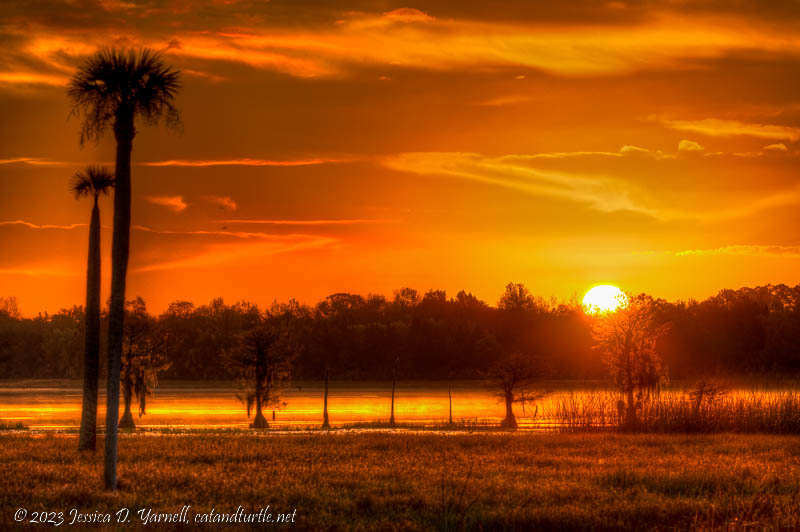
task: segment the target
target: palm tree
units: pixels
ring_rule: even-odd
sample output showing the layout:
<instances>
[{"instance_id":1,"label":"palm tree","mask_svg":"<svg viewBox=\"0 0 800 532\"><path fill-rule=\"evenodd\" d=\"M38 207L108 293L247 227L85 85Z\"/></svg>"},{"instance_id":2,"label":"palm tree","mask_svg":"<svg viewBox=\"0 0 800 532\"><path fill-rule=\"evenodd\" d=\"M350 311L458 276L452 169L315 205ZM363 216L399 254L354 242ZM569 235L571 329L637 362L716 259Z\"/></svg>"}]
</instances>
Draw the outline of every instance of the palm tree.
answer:
<instances>
[{"instance_id":1,"label":"palm tree","mask_svg":"<svg viewBox=\"0 0 800 532\"><path fill-rule=\"evenodd\" d=\"M72 176L70 187L76 198L93 197L93 205L90 224L86 290L84 367L83 401L79 443L79 450L96 450L96 425L98 394L99 359L100 339L100 297L101 275L100 232L100 214L98 202L100 194L107 194L114 185L114 176L106 168L90 166Z\"/></svg>"},{"instance_id":2,"label":"palm tree","mask_svg":"<svg viewBox=\"0 0 800 532\"><path fill-rule=\"evenodd\" d=\"M107 404L104 477L106 489L116 490L117 440L121 360L125 306L125 289L129 250L131 211L131 155L137 117L147 123L156 124L163 120L170 126L178 126L181 120L173 101L180 87L179 72L163 62L160 55L147 49L126 51L106 48L91 55L70 80L68 94L73 106L71 113L82 117L81 144L87 139L98 140L108 127L112 127L116 141L116 152L111 291L109 310L108 353L109 367Z\"/></svg>"}]
</instances>

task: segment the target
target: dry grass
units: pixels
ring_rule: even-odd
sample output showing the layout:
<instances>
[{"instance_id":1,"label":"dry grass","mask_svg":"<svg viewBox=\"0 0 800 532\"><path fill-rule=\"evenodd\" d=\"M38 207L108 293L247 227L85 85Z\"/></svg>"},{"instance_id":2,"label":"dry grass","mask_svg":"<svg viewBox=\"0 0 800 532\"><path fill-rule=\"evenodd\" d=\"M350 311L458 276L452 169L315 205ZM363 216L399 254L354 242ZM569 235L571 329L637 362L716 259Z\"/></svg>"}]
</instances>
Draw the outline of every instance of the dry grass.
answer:
<instances>
[{"instance_id":1,"label":"dry grass","mask_svg":"<svg viewBox=\"0 0 800 532\"><path fill-rule=\"evenodd\" d=\"M273 511L290 512L296 508L298 529L538 530L707 528L721 530L734 526L789 528L798 525L800 482L800 443L793 437L761 435L467 434L345 434L336 432L274 436L249 434L189 435L122 435L120 439L120 491L112 494L100 490L101 454L78 454L76 436L19 433L0 435L0 528L7 529L15 509L109 511L122 507L177 511L186 503L195 511L233 512L239 504L249 509L270 505Z\"/></svg>"},{"instance_id":2,"label":"dry grass","mask_svg":"<svg viewBox=\"0 0 800 532\"><path fill-rule=\"evenodd\" d=\"M643 402L638 412L639 421L636 430L640 432L671 433L705 433L728 432L776 434L800 434L800 394L793 391L764 391L742 392L726 395L711 402L702 402L699 409L688 391L661 394ZM617 404L620 395L610 392L596 392L582 397L569 396L557 402L546 415L550 416L557 426L567 432L606 430L616 427L620 422Z\"/></svg>"}]
</instances>

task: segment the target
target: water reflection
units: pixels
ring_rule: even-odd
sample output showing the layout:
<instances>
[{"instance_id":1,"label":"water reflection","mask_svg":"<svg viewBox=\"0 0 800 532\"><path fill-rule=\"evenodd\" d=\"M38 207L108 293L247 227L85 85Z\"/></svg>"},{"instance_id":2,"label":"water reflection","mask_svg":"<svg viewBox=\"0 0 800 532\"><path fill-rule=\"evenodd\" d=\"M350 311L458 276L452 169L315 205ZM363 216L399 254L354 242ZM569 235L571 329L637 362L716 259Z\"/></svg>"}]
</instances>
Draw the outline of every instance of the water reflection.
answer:
<instances>
[{"instance_id":1,"label":"water reflection","mask_svg":"<svg viewBox=\"0 0 800 532\"><path fill-rule=\"evenodd\" d=\"M139 418L134 409L134 418L139 428L246 428L250 422L244 406L235 399L233 386L228 383L196 383L162 382L154 396L148 399L147 415ZM395 410L398 423L431 424L446 422L449 414L448 385L452 392L453 421L482 424L499 424L504 413L504 406L478 382L398 383ZM0 384L0 420L11 422L21 421L32 429L75 429L79 426L81 409L81 381L7 381ZM333 427L358 423L387 422L389 418L391 383L337 383L329 389L329 415ZM288 428L318 427L322 420L323 390L320 383L301 383L285 392L286 408L276 411L273 423L271 410L264 413L272 426ZM607 390L600 384L557 388L534 405L515 405L515 413L522 428L543 428L554 424L553 411L556 404L565 399L580 402L595 392ZM101 389L98 419L102 426L105 416L105 397Z\"/></svg>"},{"instance_id":2,"label":"water reflection","mask_svg":"<svg viewBox=\"0 0 800 532\"><path fill-rule=\"evenodd\" d=\"M161 384L153 397L148 399L147 414L140 418L133 412L138 427L215 428L247 427L249 423L245 407L235 399L233 387L226 383L208 384L167 382ZM52 382L33 381L0 383L0 419L7 421L21 421L33 429L73 429L79 427L81 408L81 383L77 381ZM337 426L366 422L386 422L389 418L391 383L349 383L331 386L329 394L329 413L332 425ZM448 383L400 384L396 392L395 413L398 423L446 423L449 414ZM319 383L301 383L283 393L287 406L276 411L274 425L286 427L311 427L321 424L323 389ZM478 382L451 384L453 419L484 423L499 423L505 408ZM519 406L517 415L522 425L533 423L533 409ZM101 389L98 418L101 425L105 415L105 395ZM272 412L268 411L264 413L272 425Z\"/></svg>"}]
</instances>

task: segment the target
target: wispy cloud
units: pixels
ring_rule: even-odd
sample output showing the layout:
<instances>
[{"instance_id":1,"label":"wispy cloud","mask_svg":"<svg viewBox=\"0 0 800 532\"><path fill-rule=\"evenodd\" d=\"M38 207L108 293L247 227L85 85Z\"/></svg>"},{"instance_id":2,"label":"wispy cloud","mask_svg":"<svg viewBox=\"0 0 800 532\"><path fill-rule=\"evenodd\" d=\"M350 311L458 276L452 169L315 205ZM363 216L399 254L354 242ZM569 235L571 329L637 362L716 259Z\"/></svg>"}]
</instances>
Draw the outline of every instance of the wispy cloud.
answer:
<instances>
[{"instance_id":1,"label":"wispy cloud","mask_svg":"<svg viewBox=\"0 0 800 532\"><path fill-rule=\"evenodd\" d=\"M231 197L227 196L207 196L206 199L212 203L218 205L222 210L236 211L238 207L237 203Z\"/></svg>"},{"instance_id":2,"label":"wispy cloud","mask_svg":"<svg viewBox=\"0 0 800 532\"><path fill-rule=\"evenodd\" d=\"M684 139L679 142L678 151L681 152L700 152L704 151L704 147L698 143L693 141Z\"/></svg>"},{"instance_id":3,"label":"wispy cloud","mask_svg":"<svg viewBox=\"0 0 800 532\"><path fill-rule=\"evenodd\" d=\"M316 158L292 160L278 160L247 158L240 158L238 159L208 160L196 160L190 159L158 161L139 163L144 166L159 167L202 167L225 166L288 166L286 167L317 165L321 164L342 162L344 160L338 159Z\"/></svg>"},{"instance_id":4,"label":"wispy cloud","mask_svg":"<svg viewBox=\"0 0 800 532\"><path fill-rule=\"evenodd\" d=\"M532 97L528 95L510 95L508 96L503 96L492 98L480 102L476 105L491 107L498 107L523 103L531 101Z\"/></svg>"},{"instance_id":5,"label":"wispy cloud","mask_svg":"<svg viewBox=\"0 0 800 532\"><path fill-rule=\"evenodd\" d=\"M114 24L115 31L88 35L84 32L64 31L61 35L31 34L25 29L14 30L14 36L27 42L19 52L25 56L19 69L8 69L0 73L0 82L11 84L41 83L63 85L78 58L106 45L122 42L151 47L188 60L232 62L282 72L299 77L341 76L364 65L384 65L437 70L473 70L477 68L510 67L532 68L565 75L602 75L656 68L685 68L686 60L722 58L736 52L755 50L772 53L798 53L800 45L791 30L773 25L758 25L750 18L696 16L655 11L652 15L633 24L597 24L588 29L580 24L550 24L533 21L508 22L435 17L414 8L401 8L384 13L347 12L333 23L276 28L257 23L258 17L242 18L228 31L183 31L172 17L186 14L157 10L165 23L146 31L133 24L123 26L116 24L119 14L110 13L97 26ZM44 64L48 72L32 71L26 64ZM204 69L190 68L191 75L213 75Z\"/></svg>"},{"instance_id":6,"label":"wispy cloud","mask_svg":"<svg viewBox=\"0 0 800 532\"><path fill-rule=\"evenodd\" d=\"M189 206L184 200L182 196L147 196L145 199L152 204L166 207L176 212L181 212Z\"/></svg>"},{"instance_id":7,"label":"wispy cloud","mask_svg":"<svg viewBox=\"0 0 800 532\"><path fill-rule=\"evenodd\" d=\"M25 85L43 85L65 87L68 81L68 76L26 71L21 71L7 72L0 72L0 84Z\"/></svg>"},{"instance_id":8,"label":"wispy cloud","mask_svg":"<svg viewBox=\"0 0 800 532\"><path fill-rule=\"evenodd\" d=\"M730 245L722 247L707 249L693 249L674 252L674 256L705 256L728 255L737 255L760 256L764 255L773 256L781 256L800 257L800 246L766 245Z\"/></svg>"},{"instance_id":9,"label":"wispy cloud","mask_svg":"<svg viewBox=\"0 0 800 532\"><path fill-rule=\"evenodd\" d=\"M383 17L390 20L402 22L430 22L435 20L435 18L420 10L415 8L399 8L383 13Z\"/></svg>"},{"instance_id":10,"label":"wispy cloud","mask_svg":"<svg viewBox=\"0 0 800 532\"><path fill-rule=\"evenodd\" d=\"M335 238L315 235L272 235L267 241L257 242L225 243L207 246L200 251L185 257L164 261L155 262L133 269L134 273L138 273L189 268L202 268L217 267L225 264L234 263L239 265L262 257L309 250L327 247L339 241Z\"/></svg>"},{"instance_id":11,"label":"wispy cloud","mask_svg":"<svg viewBox=\"0 0 800 532\"><path fill-rule=\"evenodd\" d=\"M350 225L375 224L396 223L400 220L392 219L318 219L296 220L281 220L277 219L263 220L230 219L228 220L220 220L219 223L234 224L252 224L275 225L319 226L334 225Z\"/></svg>"},{"instance_id":12,"label":"wispy cloud","mask_svg":"<svg viewBox=\"0 0 800 532\"><path fill-rule=\"evenodd\" d=\"M680 131L687 131L717 137L748 136L766 139L797 141L800 137L800 128L780 125L773 125L741 122L737 120L724 120L711 118L700 120L678 120L654 118L666 127Z\"/></svg>"},{"instance_id":13,"label":"wispy cloud","mask_svg":"<svg viewBox=\"0 0 800 532\"><path fill-rule=\"evenodd\" d=\"M773 152L784 153L789 151L786 145L782 143L777 143L775 144L771 144L763 147L763 151Z\"/></svg>"},{"instance_id":14,"label":"wispy cloud","mask_svg":"<svg viewBox=\"0 0 800 532\"><path fill-rule=\"evenodd\" d=\"M17 266L19 267L4 268L0 268L0 275L43 277L74 277L82 274L78 271L64 268L55 268L51 266Z\"/></svg>"},{"instance_id":15,"label":"wispy cloud","mask_svg":"<svg viewBox=\"0 0 800 532\"><path fill-rule=\"evenodd\" d=\"M632 157L636 156L641 157L647 157L655 159L674 159L677 155L665 153L660 150L653 150L646 148L630 145L624 145L617 151L579 151L557 152L547 152L513 156L532 160L539 159L566 159L590 157L608 157L613 158Z\"/></svg>"},{"instance_id":16,"label":"wispy cloud","mask_svg":"<svg viewBox=\"0 0 800 532\"><path fill-rule=\"evenodd\" d=\"M800 188L792 187L759 197L740 200L737 204L715 209L711 208L696 210L687 210L679 208L665 208L661 210L663 217L678 220L697 220L713 222L742 218L773 209L783 207L800 204Z\"/></svg>"},{"instance_id":17,"label":"wispy cloud","mask_svg":"<svg viewBox=\"0 0 800 532\"><path fill-rule=\"evenodd\" d=\"M383 163L391 169L425 175L447 176L505 188L537 196L552 197L586 204L599 211L606 212L627 211L636 212L657 218L661 217L657 211L646 206L632 197L633 186L613 177L580 175L537 168L530 165L539 156L511 155L499 157L488 157L473 153L443 152L415 152L384 158Z\"/></svg>"},{"instance_id":18,"label":"wispy cloud","mask_svg":"<svg viewBox=\"0 0 800 532\"><path fill-rule=\"evenodd\" d=\"M198 236L229 237L239 239L249 239L268 240L272 241L277 240L283 240L287 238L304 237L309 235L278 235L269 233L259 232L233 231L225 229L215 230L169 230L155 229L141 225L134 225L133 229L139 231L161 235Z\"/></svg>"},{"instance_id":19,"label":"wispy cloud","mask_svg":"<svg viewBox=\"0 0 800 532\"><path fill-rule=\"evenodd\" d=\"M88 225L84 223L79 223L63 225L47 224L37 224L21 220L16 220L12 221L0 221L0 226L21 226L33 229L46 229L69 230L81 227L85 227Z\"/></svg>"},{"instance_id":20,"label":"wispy cloud","mask_svg":"<svg viewBox=\"0 0 800 532\"><path fill-rule=\"evenodd\" d=\"M0 165L21 164L35 166L70 166L79 165L83 163L72 162L54 161L42 158L24 157L18 157L14 158L0 159Z\"/></svg>"}]
</instances>

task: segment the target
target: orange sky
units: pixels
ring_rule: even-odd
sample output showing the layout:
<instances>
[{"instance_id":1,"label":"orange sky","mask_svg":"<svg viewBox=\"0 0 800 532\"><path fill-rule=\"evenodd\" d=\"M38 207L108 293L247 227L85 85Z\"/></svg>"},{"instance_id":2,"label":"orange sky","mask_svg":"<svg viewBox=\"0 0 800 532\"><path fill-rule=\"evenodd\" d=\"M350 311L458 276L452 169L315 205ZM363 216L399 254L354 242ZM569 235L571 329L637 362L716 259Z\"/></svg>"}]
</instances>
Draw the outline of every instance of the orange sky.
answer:
<instances>
[{"instance_id":1,"label":"orange sky","mask_svg":"<svg viewBox=\"0 0 800 532\"><path fill-rule=\"evenodd\" d=\"M216 296L267 303L292 297L310 303L338 291L390 293L396 287L466 289L494 304L508 281L523 282L539 295L567 298L601 282L672 299L704 296L745 285L800 282L800 182L797 177L800 131L800 7L796 2L702 1L538 3L520 0L502 3L438 1L413 4L388 2L238 1L125 2L81 0L0 5L0 295L16 295L25 315L83 303L89 202L74 200L67 190L68 177L86 164L113 161L112 139L79 148L77 119L70 120L65 82L87 54L104 45L153 47L185 74L178 104L183 114L183 134L141 126L134 145L133 234L128 296L142 295L156 312L177 298L202 303ZM110 230L103 233L107 288ZM111 224L111 200L102 203L103 224Z\"/></svg>"}]
</instances>

